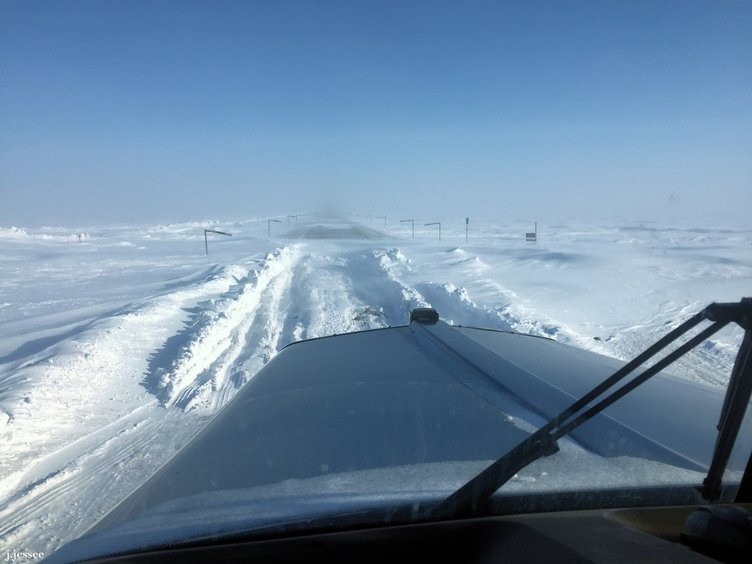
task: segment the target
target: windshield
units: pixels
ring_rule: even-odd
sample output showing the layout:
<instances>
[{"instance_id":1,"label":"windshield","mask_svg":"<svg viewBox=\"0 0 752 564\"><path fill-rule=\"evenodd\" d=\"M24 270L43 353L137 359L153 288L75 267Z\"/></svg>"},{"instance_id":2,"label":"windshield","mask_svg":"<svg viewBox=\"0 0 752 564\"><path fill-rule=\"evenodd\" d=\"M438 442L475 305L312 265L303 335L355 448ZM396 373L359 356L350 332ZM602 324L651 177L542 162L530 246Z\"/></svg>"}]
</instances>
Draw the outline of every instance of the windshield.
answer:
<instances>
[{"instance_id":1,"label":"windshield","mask_svg":"<svg viewBox=\"0 0 752 564\"><path fill-rule=\"evenodd\" d=\"M196 508L212 512L228 531L378 509L378 516L441 500L669 330L713 301L737 301L752 288L750 52L752 7L736 3L603 3L305 2L57 3L6 1L0 7L0 265L0 537L8 553L47 555L93 528L136 520L131 531L144 544L155 515L172 515L175 536L195 534ZM497 493L509 500L559 493L691 489L703 483L726 388L743 331L731 325L573 436L559 440L559 451L524 468ZM436 308L441 323L423 333L407 327L413 308ZM725 482L737 484L751 445L741 445L734 454ZM216 423L243 399L249 419L221 429ZM158 481L171 463L191 473L171 490ZM200 443L243 453L244 467L196 447ZM151 495L128 497L144 484Z\"/></svg>"}]
</instances>

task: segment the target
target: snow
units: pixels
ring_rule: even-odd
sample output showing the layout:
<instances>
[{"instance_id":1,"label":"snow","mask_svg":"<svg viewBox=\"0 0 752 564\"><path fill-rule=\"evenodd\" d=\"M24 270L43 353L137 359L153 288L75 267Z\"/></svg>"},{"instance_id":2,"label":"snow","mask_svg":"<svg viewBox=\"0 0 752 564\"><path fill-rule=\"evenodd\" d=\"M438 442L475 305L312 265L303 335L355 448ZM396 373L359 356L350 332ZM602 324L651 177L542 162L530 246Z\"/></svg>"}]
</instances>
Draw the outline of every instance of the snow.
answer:
<instances>
[{"instance_id":1,"label":"snow","mask_svg":"<svg viewBox=\"0 0 752 564\"><path fill-rule=\"evenodd\" d=\"M537 243L524 242L527 223L497 225L472 223L469 240L465 243L464 219L442 223L442 242L433 229L416 226L415 241L407 224L360 221L307 215L290 226L274 223L269 241L266 218L147 226L0 227L0 441L0 537L4 549L50 552L84 532L178 450L284 345L296 340L406 323L411 308L432 305L446 322L514 330L544 336L618 358L627 359L711 301L735 301L752 291L752 229L710 229L632 224L539 224ZM742 331L729 328L717 334L676 368L678 376L720 387L726 383ZM509 487L519 488L530 478L553 484L557 466L546 460L543 471L532 467ZM231 232L233 237L209 236L209 256L204 255L204 228ZM572 454L563 465L587 464L587 457ZM631 468L617 460L613 468Z\"/></svg>"}]
</instances>

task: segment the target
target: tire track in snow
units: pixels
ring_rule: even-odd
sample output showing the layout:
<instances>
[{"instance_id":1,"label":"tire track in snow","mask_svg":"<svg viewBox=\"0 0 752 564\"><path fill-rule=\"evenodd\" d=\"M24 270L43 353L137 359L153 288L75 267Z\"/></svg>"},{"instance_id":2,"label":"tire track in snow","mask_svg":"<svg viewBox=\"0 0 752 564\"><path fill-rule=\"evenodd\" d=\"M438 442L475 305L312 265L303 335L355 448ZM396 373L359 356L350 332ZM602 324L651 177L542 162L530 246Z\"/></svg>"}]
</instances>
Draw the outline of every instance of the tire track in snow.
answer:
<instances>
[{"instance_id":1,"label":"tire track in snow","mask_svg":"<svg viewBox=\"0 0 752 564\"><path fill-rule=\"evenodd\" d=\"M211 413L223 405L284 346L297 340L407 323L410 308L429 305L419 291L400 281L396 273L408 260L397 250L368 250L332 256L323 256L306 252L302 245L283 248L269 255L254 280L244 281L217 300L203 304L197 316L200 320L186 329L185 345L166 366L157 366L147 378L164 406Z\"/></svg>"},{"instance_id":2,"label":"tire track in snow","mask_svg":"<svg viewBox=\"0 0 752 564\"><path fill-rule=\"evenodd\" d=\"M146 356L185 318L185 309L229 288L247 269L229 265L219 270L211 269L203 276L174 285L170 291L127 306L119 314L95 320L73 338L50 346L45 352L50 362L39 365L33 362L24 366L24 377L29 380L27 399L11 409L12 416L1 430L5 448L0 455L0 537L4 543L16 538L19 543L26 537L30 547L47 541L49 551L92 525L95 518L108 510L154 470L171 452L165 449L165 437L159 437L157 449L151 447L162 429L169 429L169 445L174 437L186 437L196 431L201 420L194 417L170 427L171 418L160 409L158 414L144 415L157 406L139 383ZM99 509L80 508L78 500L83 498ZM148 421L131 431L133 421ZM124 476L118 476L118 465L123 465ZM132 472L140 465L144 466L142 473ZM111 476L104 486L101 475ZM115 482L124 484L119 491ZM75 531L66 537L63 531Z\"/></svg>"},{"instance_id":3,"label":"tire track in snow","mask_svg":"<svg viewBox=\"0 0 752 564\"><path fill-rule=\"evenodd\" d=\"M354 286L362 283L349 274L346 259L341 256L316 256L308 255L298 266L295 275L295 283L290 287L289 303L281 339L284 344L301 340L382 327L386 326L382 308L360 300L356 295Z\"/></svg>"},{"instance_id":4,"label":"tire track in snow","mask_svg":"<svg viewBox=\"0 0 752 564\"><path fill-rule=\"evenodd\" d=\"M246 271L239 266L224 267L220 275L213 272L199 282L192 282L169 293L132 304L117 315L100 319L89 325L88 329L61 343L56 343L46 350L46 362L27 364L15 377L27 380L27 389L19 400L10 405L4 404L9 419L0 423L0 437L5 447L0 453L0 474L5 478L18 473L18 468L24 468L29 477L37 461L96 430L102 428L148 402L149 396L140 384L145 359L185 317L185 309L210 296L224 291L235 282L236 275ZM6 493L8 482L4 478L0 483L0 497Z\"/></svg>"},{"instance_id":5,"label":"tire track in snow","mask_svg":"<svg viewBox=\"0 0 752 564\"><path fill-rule=\"evenodd\" d=\"M249 320L235 345L232 357L223 367L223 383L211 400L203 400L215 409L224 404L268 362L278 352L282 332L284 311L283 303L289 291L294 274L294 269L289 269L279 274L274 281L262 293L259 306ZM196 398L198 404L202 398Z\"/></svg>"},{"instance_id":6,"label":"tire track in snow","mask_svg":"<svg viewBox=\"0 0 752 564\"><path fill-rule=\"evenodd\" d=\"M285 295L288 291L293 277L294 268L290 266L300 259L298 255L267 284L260 293L257 306L238 329L230 347L216 368L217 380L210 386L202 384L184 405L176 404L187 409L205 406L215 410L223 405L265 364L276 354L281 333L283 309L282 304Z\"/></svg>"},{"instance_id":7,"label":"tire track in snow","mask_svg":"<svg viewBox=\"0 0 752 564\"><path fill-rule=\"evenodd\" d=\"M152 473L154 469L163 463L201 427L196 421L185 421L190 416L174 411L161 414L164 418L152 415L136 421L131 418L126 425L82 455L28 487L0 508L0 538L6 544L20 542L26 536L33 539L35 549L49 553L68 540L82 534ZM169 427L173 441L168 449L161 434L165 428ZM163 411L153 402L146 409ZM159 446L158 450L149 448L155 441ZM102 478L107 479L107 486L103 491ZM92 475L99 478L92 481Z\"/></svg>"},{"instance_id":8,"label":"tire track in snow","mask_svg":"<svg viewBox=\"0 0 752 564\"><path fill-rule=\"evenodd\" d=\"M358 253L353 256L320 256L304 252L302 246L284 248L270 255L255 280L242 283L219 300L201 305L206 309L199 314L204 321L188 329L191 333L184 348L166 368L157 367L149 379L160 381L158 394L165 406L211 413L223 405L284 346L296 340L387 326L383 306L371 305L381 302L371 294L369 301L359 299L354 289L368 279L372 284L393 287L393 292L377 293L388 307L396 299L409 310L402 302L405 294L414 294L413 304L424 304L414 290L400 284L390 276L382 263L383 252ZM350 272L353 258L358 265L355 276ZM407 323L407 315L403 315L399 324Z\"/></svg>"},{"instance_id":9,"label":"tire track in snow","mask_svg":"<svg viewBox=\"0 0 752 564\"><path fill-rule=\"evenodd\" d=\"M132 459L134 454L148 444L147 438L142 434L136 435L136 440L125 442L115 454L105 457L98 456L107 445L116 440L118 435L126 431L126 427L97 445L92 451L82 455L34 483L29 485L6 504L0 507L0 519L3 524L0 528L0 537L7 541L9 536L23 524L34 522L38 524L43 521L44 515L51 503L57 504L64 503L70 493L73 497L84 496L86 492L86 484L90 472L100 473L104 470L114 467L121 461ZM143 424L143 422L134 424L133 428ZM93 464L86 464L91 459L95 460Z\"/></svg>"},{"instance_id":10,"label":"tire track in snow","mask_svg":"<svg viewBox=\"0 0 752 564\"><path fill-rule=\"evenodd\" d=\"M195 320L183 331L184 342L177 351L170 351L173 358L161 366L153 366L144 381L146 387L155 393L165 407L178 407L185 410L194 409L213 409L224 402L212 397L218 392L223 399L228 397L232 380L232 369L247 347L249 332L259 311L276 303L276 296L280 295L290 283L291 274L301 254L298 246L283 247L268 255L260 269L247 280L243 280L219 298L199 305Z\"/></svg>"}]
</instances>

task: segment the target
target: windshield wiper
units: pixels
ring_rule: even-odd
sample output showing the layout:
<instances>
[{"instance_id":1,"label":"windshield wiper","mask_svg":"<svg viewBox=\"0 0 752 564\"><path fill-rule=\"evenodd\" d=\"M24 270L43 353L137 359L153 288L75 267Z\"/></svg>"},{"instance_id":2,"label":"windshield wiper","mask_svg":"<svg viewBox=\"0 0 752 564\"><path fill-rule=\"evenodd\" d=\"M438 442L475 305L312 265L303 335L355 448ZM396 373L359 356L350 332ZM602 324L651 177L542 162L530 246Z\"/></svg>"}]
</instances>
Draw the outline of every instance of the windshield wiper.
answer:
<instances>
[{"instance_id":1,"label":"windshield wiper","mask_svg":"<svg viewBox=\"0 0 752 564\"><path fill-rule=\"evenodd\" d=\"M482 513L489 498L518 472L535 460L558 451L557 441L668 366L729 323L734 321L746 330L735 362L719 424L719 436L703 493L707 499L716 499L720 491L720 482L750 398L752 387L752 298L743 298L739 303L713 303L677 327L578 400L445 499L422 515L427 519L445 519ZM690 339L640 374L593 405L589 405L641 365L704 320L712 321L711 325ZM741 485L750 482L749 466Z\"/></svg>"}]
</instances>

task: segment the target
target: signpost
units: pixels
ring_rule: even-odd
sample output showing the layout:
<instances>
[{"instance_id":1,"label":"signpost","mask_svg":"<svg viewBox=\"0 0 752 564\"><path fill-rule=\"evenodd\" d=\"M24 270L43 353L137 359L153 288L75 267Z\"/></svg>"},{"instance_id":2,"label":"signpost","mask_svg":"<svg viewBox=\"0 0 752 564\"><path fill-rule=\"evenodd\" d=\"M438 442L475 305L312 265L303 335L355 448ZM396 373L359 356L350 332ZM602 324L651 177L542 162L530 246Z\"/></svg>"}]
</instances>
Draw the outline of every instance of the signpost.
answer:
<instances>
[{"instance_id":1,"label":"signpost","mask_svg":"<svg viewBox=\"0 0 752 564\"><path fill-rule=\"evenodd\" d=\"M208 242L207 233L213 233L222 235L227 236L232 236L232 234L216 230L210 229L204 229L205 247L205 252L207 257L208 255Z\"/></svg>"},{"instance_id":2,"label":"signpost","mask_svg":"<svg viewBox=\"0 0 752 564\"><path fill-rule=\"evenodd\" d=\"M466 245L468 241L468 239L469 223L469 219L470 218L466 217Z\"/></svg>"},{"instance_id":3,"label":"signpost","mask_svg":"<svg viewBox=\"0 0 752 564\"><path fill-rule=\"evenodd\" d=\"M400 220L400 222L411 222L412 228L412 239L414 239L414 219L407 219L403 220Z\"/></svg>"},{"instance_id":4,"label":"signpost","mask_svg":"<svg viewBox=\"0 0 752 564\"><path fill-rule=\"evenodd\" d=\"M536 242L537 240L537 222L535 222L535 225L534 232L527 232L526 235L526 241L531 242Z\"/></svg>"},{"instance_id":5,"label":"signpost","mask_svg":"<svg viewBox=\"0 0 752 564\"><path fill-rule=\"evenodd\" d=\"M438 229L439 241L441 241L441 222L433 222L431 223L427 223L423 225L425 226L438 225Z\"/></svg>"},{"instance_id":6,"label":"signpost","mask_svg":"<svg viewBox=\"0 0 752 564\"><path fill-rule=\"evenodd\" d=\"M272 222L281 223L283 222L281 220L273 219L269 219L267 220L268 224L268 237L270 240L271 234L271 228L270 226Z\"/></svg>"}]
</instances>

